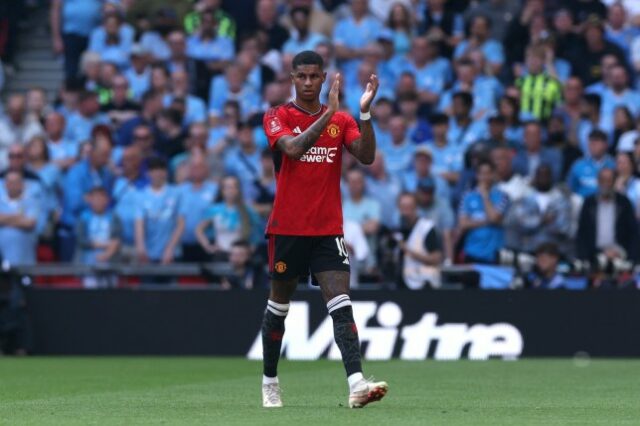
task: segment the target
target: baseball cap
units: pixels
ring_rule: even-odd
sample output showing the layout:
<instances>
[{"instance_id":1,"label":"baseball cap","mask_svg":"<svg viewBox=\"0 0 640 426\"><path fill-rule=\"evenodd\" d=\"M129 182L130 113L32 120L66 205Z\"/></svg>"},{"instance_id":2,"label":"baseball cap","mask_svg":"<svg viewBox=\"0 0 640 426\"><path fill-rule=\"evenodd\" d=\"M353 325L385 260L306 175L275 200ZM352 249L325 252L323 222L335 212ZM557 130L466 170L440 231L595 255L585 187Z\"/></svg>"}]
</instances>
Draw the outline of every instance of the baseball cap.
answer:
<instances>
[{"instance_id":1,"label":"baseball cap","mask_svg":"<svg viewBox=\"0 0 640 426\"><path fill-rule=\"evenodd\" d=\"M417 147L414 153L414 156L421 155L419 154L425 155L432 159L433 157L432 151L431 150L428 146L424 145L421 145Z\"/></svg>"},{"instance_id":2,"label":"baseball cap","mask_svg":"<svg viewBox=\"0 0 640 426\"><path fill-rule=\"evenodd\" d=\"M145 48L141 45L137 43L135 44L133 44L131 48L131 56L142 56L146 54L147 52Z\"/></svg>"},{"instance_id":3,"label":"baseball cap","mask_svg":"<svg viewBox=\"0 0 640 426\"><path fill-rule=\"evenodd\" d=\"M426 191L430 191L434 190L436 185L435 180L431 177L424 177L419 180L417 184L417 189L420 190Z\"/></svg>"}]
</instances>

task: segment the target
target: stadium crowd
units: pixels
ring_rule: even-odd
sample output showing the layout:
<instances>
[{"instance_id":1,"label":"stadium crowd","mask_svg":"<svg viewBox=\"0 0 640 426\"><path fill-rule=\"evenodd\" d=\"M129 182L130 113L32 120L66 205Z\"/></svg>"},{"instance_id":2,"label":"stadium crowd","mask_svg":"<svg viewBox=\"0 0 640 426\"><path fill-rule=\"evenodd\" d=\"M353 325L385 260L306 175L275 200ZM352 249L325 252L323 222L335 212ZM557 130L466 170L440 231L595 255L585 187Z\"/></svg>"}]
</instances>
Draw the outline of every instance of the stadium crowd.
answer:
<instances>
[{"instance_id":1,"label":"stadium crowd","mask_svg":"<svg viewBox=\"0 0 640 426\"><path fill-rule=\"evenodd\" d=\"M328 75L323 98L336 72L344 75L343 108L357 117L362 89L373 72L382 83L372 113L379 150L372 166L361 169L348 154L343 157L343 201L346 238L359 274L373 280L402 278L408 287L438 286L438 267L457 263L496 264L503 248L537 254L537 267L529 285L550 288L563 286L556 269L559 258L640 261L639 233L640 197L640 1L585 0L287 0L223 1L51 0L52 48L64 58L65 78L53 103L39 87L7 97L0 122L0 249L3 258L18 265L50 260L90 264L114 262L162 263L228 260L249 277L264 264L264 226L274 195L275 181L271 153L261 125L266 109L291 100L290 62L295 53L313 49L323 57ZM226 285L251 286L243 279Z\"/></svg>"}]
</instances>

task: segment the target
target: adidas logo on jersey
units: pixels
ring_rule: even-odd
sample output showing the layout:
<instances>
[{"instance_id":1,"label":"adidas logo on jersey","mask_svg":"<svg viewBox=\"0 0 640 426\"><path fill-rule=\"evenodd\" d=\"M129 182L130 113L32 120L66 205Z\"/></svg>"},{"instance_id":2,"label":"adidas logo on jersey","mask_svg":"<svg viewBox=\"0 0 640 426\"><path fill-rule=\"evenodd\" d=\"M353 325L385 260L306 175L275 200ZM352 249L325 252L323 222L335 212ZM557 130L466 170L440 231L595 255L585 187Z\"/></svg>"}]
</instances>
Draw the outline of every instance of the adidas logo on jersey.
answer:
<instances>
[{"instance_id":1,"label":"adidas logo on jersey","mask_svg":"<svg viewBox=\"0 0 640 426\"><path fill-rule=\"evenodd\" d=\"M292 132L295 134L301 134L302 132L299 126L296 126L293 130Z\"/></svg>"}]
</instances>

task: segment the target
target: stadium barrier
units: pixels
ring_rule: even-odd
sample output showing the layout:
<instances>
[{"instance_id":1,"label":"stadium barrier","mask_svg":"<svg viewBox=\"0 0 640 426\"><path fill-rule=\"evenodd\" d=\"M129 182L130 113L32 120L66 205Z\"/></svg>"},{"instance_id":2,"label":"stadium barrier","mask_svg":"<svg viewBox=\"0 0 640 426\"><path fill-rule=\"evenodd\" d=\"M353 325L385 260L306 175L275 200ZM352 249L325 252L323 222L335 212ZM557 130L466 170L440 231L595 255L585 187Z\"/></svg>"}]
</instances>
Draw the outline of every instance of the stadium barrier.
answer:
<instances>
[{"instance_id":1,"label":"stadium barrier","mask_svg":"<svg viewBox=\"0 0 640 426\"><path fill-rule=\"evenodd\" d=\"M508 360L523 357L640 357L640 292L622 291L465 291L354 291L352 297L365 359L479 359L496 358ZM221 291L206 289L55 290L29 287L27 297L33 354L41 355L195 355L240 356L257 359L261 356L259 328L267 297L266 291ZM283 348L284 356L290 359L340 358L332 339L332 323L318 291L307 290L298 292L290 310Z\"/></svg>"}]
</instances>

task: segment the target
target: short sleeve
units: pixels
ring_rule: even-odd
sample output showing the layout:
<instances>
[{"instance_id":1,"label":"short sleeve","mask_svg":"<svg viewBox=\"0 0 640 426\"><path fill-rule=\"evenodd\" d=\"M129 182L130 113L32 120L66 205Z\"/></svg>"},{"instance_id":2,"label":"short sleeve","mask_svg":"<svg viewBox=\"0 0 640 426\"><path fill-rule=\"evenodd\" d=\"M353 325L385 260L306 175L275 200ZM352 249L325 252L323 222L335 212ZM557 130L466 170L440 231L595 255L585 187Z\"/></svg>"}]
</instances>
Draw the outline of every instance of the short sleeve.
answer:
<instances>
[{"instance_id":1,"label":"short sleeve","mask_svg":"<svg viewBox=\"0 0 640 426\"><path fill-rule=\"evenodd\" d=\"M360 131L357 124L355 120L351 115L345 114L344 133L343 145L348 146L353 142L361 137Z\"/></svg>"},{"instance_id":2,"label":"short sleeve","mask_svg":"<svg viewBox=\"0 0 640 426\"><path fill-rule=\"evenodd\" d=\"M263 127L270 146L273 151L276 147L276 144L279 139L284 136L293 136L294 134L289 126L285 111L280 107L269 109L269 111L265 114L263 121Z\"/></svg>"},{"instance_id":3,"label":"short sleeve","mask_svg":"<svg viewBox=\"0 0 640 426\"><path fill-rule=\"evenodd\" d=\"M144 220L145 218L144 205L144 195L145 194L141 193L135 197L134 216L135 220Z\"/></svg>"},{"instance_id":4,"label":"short sleeve","mask_svg":"<svg viewBox=\"0 0 640 426\"><path fill-rule=\"evenodd\" d=\"M504 55L502 45L494 40L489 40L486 44L484 49L485 56L488 62L494 64L500 64L504 63Z\"/></svg>"},{"instance_id":5,"label":"short sleeve","mask_svg":"<svg viewBox=\"0 0 640 426\"><path fill-rule=\"evenodd\" d=\"M225 37L220 39L221 45L220 60L229 60L233 59L234 55L234 48L233 43L231 39Z\"/></svg>"},{"instance_id":6,"label":"short sleeve","mask_svg":"<svg viewBox=\"0 0 640 426\"><path fill-rule=\"evenodd\" d=\"M466 216L468 216L467 217L471 215L470 202L471 193L467 193L465 194L464 194L458 210L458 215L459 217Z\"/></svg>"}]
</instances>

